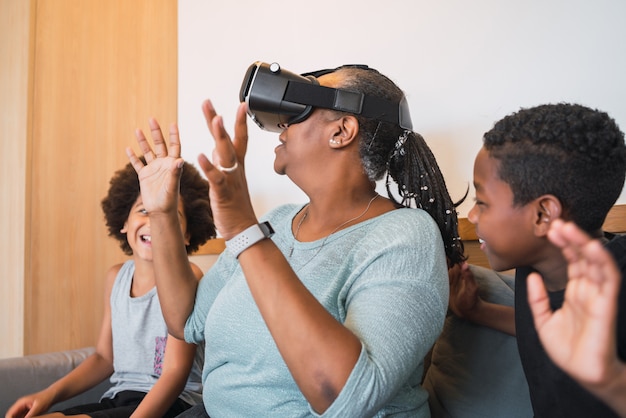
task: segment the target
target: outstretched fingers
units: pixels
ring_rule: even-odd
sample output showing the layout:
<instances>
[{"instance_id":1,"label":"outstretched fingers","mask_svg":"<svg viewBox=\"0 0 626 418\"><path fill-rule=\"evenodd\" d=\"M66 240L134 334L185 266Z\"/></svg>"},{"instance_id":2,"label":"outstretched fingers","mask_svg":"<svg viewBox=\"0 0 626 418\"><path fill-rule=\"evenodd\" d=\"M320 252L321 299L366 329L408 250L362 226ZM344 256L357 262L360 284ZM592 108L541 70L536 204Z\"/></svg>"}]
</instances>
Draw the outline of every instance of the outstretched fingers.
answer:
<instances>
[{"instance_id":1,"label":"outstretched fingers","mask_svg":"<svg viewBox=\"0 0 626 418\"><path fill-rule=\"evenodd\" d=\"M248 140L247 119L247 106L245 103L241 103L237 110L235 123L235 127L234 131L235 135L233 142L238 162L239 160L242 165L247 151Z\"/></svg>"},{"instance_id":2,"label":"outstretched fingers","mask_svg":"<svg viewBox=\"0 0 626 418\"><path fill-rule=\"evenodd\" d=\"M243 163L247 147L246 106L241 104L237 112L234 137L233 141L224 126L223 118L217 114L211 102L207 99L202 105L202 110L210 133L214 140L215 145L210 159L204 154L199 155L198 162L210 184L210 196L213 213L217 228L225 238L233 236L252 224L257 222L248 192Z\"/></svg>"},{"instance_id":3,"label":"outstretched fingers","mask_svg":"<svg viewBox=\"0 0 626 418\"><path fill-rule=\"evenodd\" d=\"M210 100L206 100L203 104L202 108L204 113L208 128L215 141L214 164L227 169L233 167L238 162L231 139L225 129L222 116L218 115L217 114Z\"/></svg>"},{"instance_id":4,"label":"outstretched fingers","mask_svg":"<svg viewBox=\"0 0 626 418\"><path fill-rule=\"evenodd\" d=\"M148 123L153 144L153 148L149 141L141 129L136 129L135 134L139 148L145 159L148 164L156 158L172 157L178 159L181 155L181 148L178 128L176 124L172 123L169 128L169 147L165 140L160 126L155 118L149 118ZM130 156L127 150L127 155Z\"/></svg>"},{"instance_id":5,"label":"outstretched fingers","mask_svg":"<svg viewBox=\"0 0 626 418\"><path fill-rule=\"evenodd\" d=\"M127 147L125 151L130 163L136 172L138 173L143 169L145 165L139 158L135 153L132 148L128 147Z\"/></svg>"},{"instance_id":6,"label":"outstretched fingers","mask_svg":"<svg viewBox=\"0 0 626 418\"><path fill-rule=\"evenodd\" d=\"M155 159L155 155L153 151L149 142L141 129L136 129L135 134L139 148L145 159L147 164Z\"/></svg>"},{"instance_id":7,"label":"outstretched fingers","mask_svg":"<svg viewBox=\"0 0 626 418\"><path fill-rule=\"evenodd\" d=\"M202 104L202 111L208 127L215 142L215 147L211 161L205 156L200 157L199 162L208 176L212 176L213 180L217 181L221 178L223 173L233 173L239 166L243 166L245 156L248 144L248 130L246 122L246 109L245 104L241 104L237 112L235 127L235 136L232 141L229 134L224 127L224 121L222 117L218 115L210 100L205 100Z\"/></svg>"},{"instance_id":8,"label":"outstretched fingers","mask_svg":"<svg viewBox=\"0 0 626 418\"><path fill-rule=\"evenodd\" d=\"M170 142L169 147L169 155L177 158L181 157L181 146L178 126L174 123L172 123L169 128L169 138Z\"/></svg>"},{"instance_id":9,"label":"outstretched fingers","mask_svg":"<svg viewBox=\"0 0 626 418\"><path fill-rule=\"evenodd\" d=\"M150 133L153 141L154 147L154 151L157 157L164 157L168 155L168 150L159 123L153 118L149 118L148 122L150 129Z\"/></svg>"},{"instance_id":10,"label":"outstretched fingers","mask_svg":"<svg viewBox=\"0 0 626 418\"><path fill-rule=\"evenodd\" d=\"M608 281L610 286L614 286L617 278L617 285L621 276L615 264L614 260L599 240L595 240L590 237L573 223L565 223L559 220L552 223L548 236L551 241L561 249L568 263L568 274L570 280L582 278L599 285Z\"/></svg>"},{"instance_id":11,"label":"outstretched fingers","mask_svg":"<svg viewBox=\"0 0 626 418\"><path fill-rule=\"evenodd\" d=\"M583 231L573 223L569 222L567 223L559 219L553 221L548 232L548 237L553 244L560 248L569 263L574 263L581 259L583 249L592 239Z\"/></svg>"},{"instance_id":12,"label":"outstretched fingers","mask_svg":"<svg viewBox=\"0 0 626 418\"><path fill-rule=\"evenodd\" d=\"M141 129L136 129L135 134L140 153L136 153L130 147L126 149L127 156L134 169L137 173L140 184L142 197L145 209L151 212L169 212L175 210L177 203L180 177L184 161L180 156L181 148L178 129L175 123L169 127L169 144L167 144L162 132L161 128L156 119L152 118L148 121L150 129L152 144Z\"/></svg>"},{"instance_id":13,"label":"outstretched fingers","mask_svg":"<svg viewBox=\"0 0 626 418\"><path fill-rule=\"evenodd\" d=\"M590 266L588 270L588 278L593 282L600 286L602 290L608 290L609 293L618 292L621 279L621 274L612 256L603 246L599 241L593 240L586 245L582 250L585 259Z\"/></svg>"}]
</instances>

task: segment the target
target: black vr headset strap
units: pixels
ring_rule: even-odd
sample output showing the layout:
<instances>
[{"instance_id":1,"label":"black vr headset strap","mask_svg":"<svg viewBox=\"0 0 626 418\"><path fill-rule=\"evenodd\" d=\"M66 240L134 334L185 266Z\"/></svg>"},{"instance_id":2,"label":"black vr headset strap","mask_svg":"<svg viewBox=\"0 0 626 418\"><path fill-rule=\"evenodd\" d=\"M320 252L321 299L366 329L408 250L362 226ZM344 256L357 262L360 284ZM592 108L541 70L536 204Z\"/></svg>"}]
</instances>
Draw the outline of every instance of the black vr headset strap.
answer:
<instances>
[{"instance_id":1,"label":"black vr headset strap","mask_svg":"<svg viewBox=\"0 0 626 418\"><path fill-rule=\"evenodd\" d=\"M411 130L412 128L406 100L400 103L396 103L373 96L367 96L361 93L340 89L331 88L314 84L289 81L284 94L283 100L322 108L347 112L378 120L384 121L400 125L402 128Z\"/></svg>"}]
</instances>

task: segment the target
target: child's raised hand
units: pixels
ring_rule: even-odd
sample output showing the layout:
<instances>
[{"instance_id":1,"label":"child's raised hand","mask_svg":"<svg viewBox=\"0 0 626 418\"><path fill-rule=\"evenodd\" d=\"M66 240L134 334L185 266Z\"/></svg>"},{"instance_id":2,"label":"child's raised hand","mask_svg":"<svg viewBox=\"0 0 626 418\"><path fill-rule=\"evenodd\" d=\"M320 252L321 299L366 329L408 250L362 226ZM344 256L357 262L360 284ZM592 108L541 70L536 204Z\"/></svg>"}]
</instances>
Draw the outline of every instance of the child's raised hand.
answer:
<instances>
[{"instance_id":1,"label":"child's raised hand","mask_svg":"<svg viewBox=\"0 0 626 418\"><path fill-rule=\"evenodd\" d=\"M183 161L180 155L181 148L178 129L176 125L172 124L169 131L169 148L165 142L161 129L156 119L150 119L149 124L154 147L153 149L142 131L137 128L136 132L137 142L145 160L145 164L137 156L131 148L126 149L127 155L138 175L141 187L141 194L144 207L149 213L177 211L180 178Z\"/></svg>"}]
</instances>

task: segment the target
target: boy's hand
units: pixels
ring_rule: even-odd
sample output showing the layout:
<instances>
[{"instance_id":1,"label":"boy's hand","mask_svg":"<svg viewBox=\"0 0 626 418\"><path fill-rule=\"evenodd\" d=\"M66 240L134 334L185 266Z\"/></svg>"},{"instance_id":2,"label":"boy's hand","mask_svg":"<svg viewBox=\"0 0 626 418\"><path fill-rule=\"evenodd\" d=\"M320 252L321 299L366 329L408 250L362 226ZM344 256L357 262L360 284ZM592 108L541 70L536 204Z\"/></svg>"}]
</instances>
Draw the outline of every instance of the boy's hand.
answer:
<instances>
[{"instance_id":1,"label":"boy's hand","mask_svg":"<svg viewBox=\"0 0 626 418\"><path fill-rule=\"evenodd\" d=\"M471 318L481 301L478 292L478 285L467 263L463 262L462 264L457 264L451 267L448 271L449 275L450 289L449 307L456 316L465 319Z\"/></svg>"},{"instance_id":2,"label":"boy's hand","mask_svg":"<svg viewBox=\"0 0 626 418\"><path fill-rule=\"evenodd\" d=\"M621 275L611 255L598 240L593 240L575 225L557 220L552 223L548 236L552 243L561 249L568 263L568 281L563 306L558 310L553 312L550 308L547 293L540 275L535 273L528 277L528 298L537 331L547 353L556 364L589 390L607 401L606 395L613 391L612 386L626 375L626 365L617 358L616 323Z\"/></svg>"}]
</instances>

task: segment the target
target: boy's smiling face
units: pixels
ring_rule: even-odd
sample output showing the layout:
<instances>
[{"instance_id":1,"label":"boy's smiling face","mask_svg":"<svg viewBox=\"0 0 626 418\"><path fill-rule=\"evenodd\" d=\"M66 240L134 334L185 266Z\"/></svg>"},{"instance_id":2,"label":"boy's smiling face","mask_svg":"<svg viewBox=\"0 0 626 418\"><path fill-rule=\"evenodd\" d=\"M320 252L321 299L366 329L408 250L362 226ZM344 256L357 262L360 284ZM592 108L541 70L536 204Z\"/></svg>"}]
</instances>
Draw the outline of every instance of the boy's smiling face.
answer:
<instances>
[{"instance_id":1,"label":"boy's smiling face","mask_svg":"<svg viewBox=\"0 0 626 418\"><path fill-rule=\"evenodd\" d=\"M485 253L493 270L502 271L522 266L532 266L536 260L538 245L534 230L534 224L537 214L532 203L520 206L515 206L513 193L509 185L500 178L498 170L500 162L490 156L489 152L483 146L475 159L474 170L474 184L476 191L476 201L468 215L468 220L475 225L477 234L481 242L481 249Z\"/></svg>"}]
</instances>

